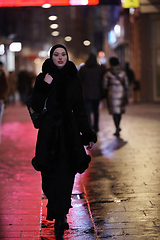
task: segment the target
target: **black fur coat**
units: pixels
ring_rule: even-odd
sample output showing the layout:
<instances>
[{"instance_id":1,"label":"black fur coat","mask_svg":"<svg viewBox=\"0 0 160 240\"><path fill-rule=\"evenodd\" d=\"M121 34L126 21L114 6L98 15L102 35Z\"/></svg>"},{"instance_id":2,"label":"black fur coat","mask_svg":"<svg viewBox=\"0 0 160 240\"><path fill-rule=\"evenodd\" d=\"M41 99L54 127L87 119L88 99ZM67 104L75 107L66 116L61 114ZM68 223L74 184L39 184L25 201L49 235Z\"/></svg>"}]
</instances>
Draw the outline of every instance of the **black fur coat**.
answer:
<instances>
[{"instance_id":1,"label":"black fur coat","mask_svg":"<svg viewBox=\"0 0 160 240\"><path fill-rule=\"evenodd\" d=\"M67 157L70 168L72 168L75 173L77 172L81 173L85 171L90 161L90 156L86 154L83 145L88 145L89 142L96 142L97 140L96 134L90 128L82 95L82 88L80 80L77 74L77 70L73 62L69 61L67 63L63 70L56 69L51 59L47 59L42 66L42 72L37 76L32 98L32 105L35 112L40 112L43 108L46 97L47 99L47 112L43 118L38 132L35 156L32 161L34 168L39 171L46 171L52 172L56 171L60 157L63 153ZM43 80L47 72L54 78L50 85Z\"/></svg>"}]
</instances>

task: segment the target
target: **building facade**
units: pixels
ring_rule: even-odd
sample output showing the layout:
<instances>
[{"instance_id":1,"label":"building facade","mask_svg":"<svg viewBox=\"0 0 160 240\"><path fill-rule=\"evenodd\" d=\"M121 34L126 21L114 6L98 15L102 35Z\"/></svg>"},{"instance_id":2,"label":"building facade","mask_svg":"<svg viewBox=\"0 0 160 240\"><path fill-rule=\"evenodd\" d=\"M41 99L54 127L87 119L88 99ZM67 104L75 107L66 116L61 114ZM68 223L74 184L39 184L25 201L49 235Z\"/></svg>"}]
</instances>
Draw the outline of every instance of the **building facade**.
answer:
<instances>
[{"instance_id":1,"label":"building facade","mask_svg":"<svg viewBox=\"0 0 160 240\"><path fill-rule=\"evenodd\" d=\"M131 67L134 71L136 80L139 82L140 88L140 95L138 101L145 102L160 102L160 2L155 0L153 5L153 1L140 0L140 8L134 9L121 9L119 19L117 23L117 30L119 27L119 32L116 32L115 27L111 29L110 34L108 38L109 44L114 53L118 56L120 60L123 68L125 66L125 62L129 62Z\"/></svg>"},{"instance_id":2,"label":"building facade","mask_svg":"<svg viewBox=\"0 0 160 240\"><path fill-rule=\"evenodd\" d=\"M16 71L22 68L35 71L36 75L41 69L42 63L47 56L47 52L54 44L59 43L65 44L69 52L70 58L73 61L77 64L84 62L90 53L94 51L96 53L102 49L103 30L101 18L101 6L65 6L57 7L53 6L48 9L44 9L41 7L16 7L0 8L0 45L5 45L5 53L0 56L0 60L4 61L9 71L15 68ZM13 42L22 42L22 51L12 54L9 51L9 45ZM14 57L15 59L15 66L10 66L10 60ZM48 16L56 16L56 20L49 20ZM84 45L85 40L90 44Z\"/></svg>"}]
</instances>

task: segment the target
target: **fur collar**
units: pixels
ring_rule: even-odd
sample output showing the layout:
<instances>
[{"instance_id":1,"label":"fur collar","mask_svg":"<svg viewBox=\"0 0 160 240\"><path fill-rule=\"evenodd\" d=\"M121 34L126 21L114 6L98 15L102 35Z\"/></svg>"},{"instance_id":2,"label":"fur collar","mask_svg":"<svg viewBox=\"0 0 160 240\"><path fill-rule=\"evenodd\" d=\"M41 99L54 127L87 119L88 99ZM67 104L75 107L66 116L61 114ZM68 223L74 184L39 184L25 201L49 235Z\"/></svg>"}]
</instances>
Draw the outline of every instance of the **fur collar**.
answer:
<instances>
[{"instance_id":1,"label":"fur collar","mask_svg":"<svg viewBox=\"0 0 160 240\"><path fill-rule=\"evenodd\" d=\"M54 77L54 76L67 78L70 77L72 78L76 76L78 71L77 70L77 69L74 63L70 61L67 61L66 65L61 69L59 69L54 65L52 60L49 58L47 59L46 59L42 66L42 72L46 74L47 73L48 73L52 76Z\"/></svg>"}]
</instances>

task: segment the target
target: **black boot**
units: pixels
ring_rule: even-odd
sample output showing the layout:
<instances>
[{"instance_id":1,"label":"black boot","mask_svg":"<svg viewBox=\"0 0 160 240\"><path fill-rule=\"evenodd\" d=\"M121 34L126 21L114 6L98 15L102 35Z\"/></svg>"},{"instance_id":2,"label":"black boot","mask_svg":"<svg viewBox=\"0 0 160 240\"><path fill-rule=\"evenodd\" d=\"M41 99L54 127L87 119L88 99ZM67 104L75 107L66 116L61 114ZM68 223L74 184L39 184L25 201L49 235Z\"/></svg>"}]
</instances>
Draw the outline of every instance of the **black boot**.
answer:
<instances>
[{"instance_id":1,"label":"black boot","mask_svg":"<svg viewBox=\"0 0 160 240\"><path fill-rule=\"evenodd\" d=\"M116 132L113 134L118 137L120 136L120 134L121 128L116 129Z\"/></svg>"},{"instance_id":2,"label":"black boot","mask_svg":"<svg viewBox=\"0 0 160 240\"><path fill-rule=\"evenodd\" d=\"M69 224L67 222L67 218L65 214L63 217L57 218L55 220L54 227L56 232L63 232L64 230L68 230L69 228Z\"/></svg>"}]
</instances>

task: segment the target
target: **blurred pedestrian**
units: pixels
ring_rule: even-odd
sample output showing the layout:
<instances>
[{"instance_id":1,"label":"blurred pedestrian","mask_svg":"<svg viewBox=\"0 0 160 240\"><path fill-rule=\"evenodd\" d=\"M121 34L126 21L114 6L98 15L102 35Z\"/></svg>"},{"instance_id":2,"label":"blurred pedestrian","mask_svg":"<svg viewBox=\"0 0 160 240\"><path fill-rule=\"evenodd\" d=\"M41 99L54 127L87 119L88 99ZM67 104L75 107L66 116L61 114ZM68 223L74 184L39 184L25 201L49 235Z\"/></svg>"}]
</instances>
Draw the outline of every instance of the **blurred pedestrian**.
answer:
<instances>
[{"instance_id":1,"label":"blurred pedestrian","mask_svg":"<svg viewBox=\"0 0 160 240\"><path fill-rule=\"evenodd\" d=\"M130 68L130 64L127 62L126 61L125 67L125 71L127 75L128 79L129 86L133 85L135 80L135 76L134 71Z\"/></svg>"},{"instance_id":2,"label":"blurred pedestrian","mask_svg":"<svg viewBox=\"0 0 160 240\"><path fill-rule=\"evenodd\" d=\"M18 74L17 80L18 78L18 84L17 88L19 92L20 96L20 101L23 103L21 104L25 104L25 102L27 98L32 92L33 85L32 82L32 77L31 77L29 72L26 70L21 70Z\"/></svg>"},{"instance_id":3,"label":"blurred pedestrian","mask_svg":"<svg viewBox=\"0 0 160 240\"><path fill-rule=\"evenodd\" d=\"M104 78L103 87L106 92L107 102L107 106L110 114L112 114L114 122L116 128L116 132L113 134L118 137L119 137L121 129L120 127L120 123L122 116L123 113L125 113L125 107L128 102L129 98L129 88L128 79L126 73L121 69L119 59L115 57L112 57L109 59L110 69L105 73Z\"/></svg>"},{"instance_id":4,"label":"blurred pedestrian","mask_svg":"<svg viewBox=\"0 0 160 240\"><path fill-rule=\"evenodd\" d=\"M135 80L134 82L133 89L133 95L134 103L138 103L139 100L140 102L140 81L139 80Z\"/></svg>"},{"instance_id":5,"label":"blurred pedestrian","mask_svg":"<svg viewBox=\"0 0 160 240\"><path fill-rule=\"evenodd\" d=\"M67 215L71 206L71 196L76 172L83 172L88 166L90 160L90 156L86 154L85 150L82 144L86 145L89 151L97 140L96 133L92 131L89 124L82 94L82 89L80 80L77 74L77 70L73 62L69 61L68 54L66 47L58 43L57 45L53 46L50 52L50 58L46 59L42 67L42 73L40 73L36 79L32 97L33 111L40 112L43 108L45 100L47 99L47 111L44 116L40 125L37 140L35 157L33 158L32 163L35 169L41 172L42 180L42 189L48 200L47 209L47 220L51 221L55 219L54 227L56 232L62 232L70 227L67 222Z\"/></svg>"},{"instance_id":6,"label":"blurred pedestrian","mask_svg":"<svg viewBox=\"0 0 160 240\"><path fill-rule=\"evenodd\" d=\"M97 63L96 55L92 53L91 53L86 61L84 66L79 70L79 75L81 79L83 88L83 94L84 96L87 113L90 125L96 133L97 132L99 131L99 125L98 127L99 119L99 104L102 97L102 83L104 71L104 67L103 67ZM91 115L93 112L93 125Z\"/></svg>"},{"instance_id":7,"label":"blurred pedestrian","mask_svg":"<svg viewBox=\"0 0 160 240\"><path fill-rule=\"evenodd\" d=\"M1 128L1 124L4 108L4 104L6 99L7 99L9 91L9 86L7 78L5 73L3 69L3 64L4 63L0 62L0 126ZM1 131L0 133L0 143L1 141Z\"/></svg>"},{"instance_id":8,"label":"blurred pedestrian","mask_svg":"<svg viewBox=\"0 0 160 240\"><path fill-rule=\"evenodd\" d=\"M125 65L125 69L124 69L127 75L128 79L130 94L131 101L134 97L134 90L135 80L135 76L134 72L130 67L130 66L129 62L126 62Z\"/></svg>"},{"instance_id":9,"label":"blurred pedestrian","mask_svg":"<svg viewBox=\"0 0 160 240\"><path fill-rule=\"evenodd\" d=\"M10 88L9 94L7 99L7 103L14 103L16 102L16 98L17 84L15 73L16 72L12 71L10 73L9 71L8 78L9 90Z\"/></svg>"}]
</instances>

